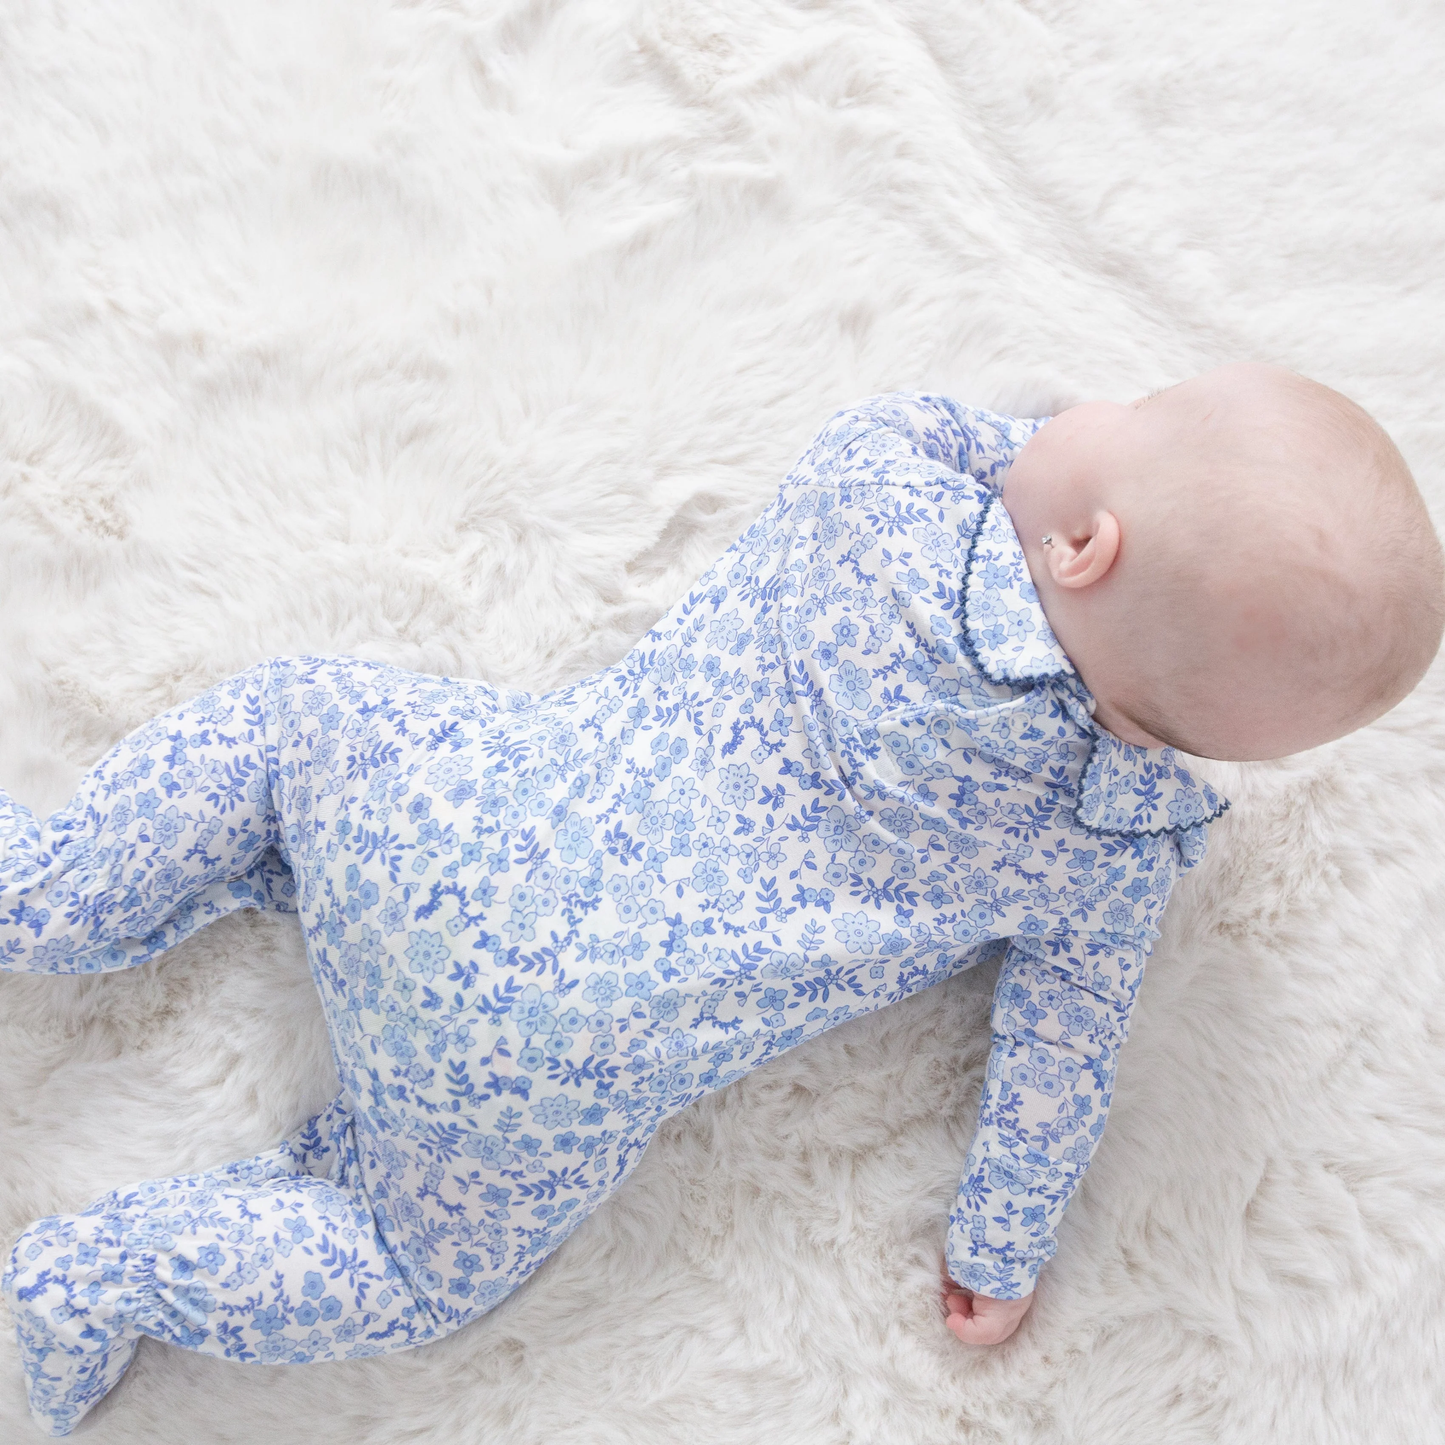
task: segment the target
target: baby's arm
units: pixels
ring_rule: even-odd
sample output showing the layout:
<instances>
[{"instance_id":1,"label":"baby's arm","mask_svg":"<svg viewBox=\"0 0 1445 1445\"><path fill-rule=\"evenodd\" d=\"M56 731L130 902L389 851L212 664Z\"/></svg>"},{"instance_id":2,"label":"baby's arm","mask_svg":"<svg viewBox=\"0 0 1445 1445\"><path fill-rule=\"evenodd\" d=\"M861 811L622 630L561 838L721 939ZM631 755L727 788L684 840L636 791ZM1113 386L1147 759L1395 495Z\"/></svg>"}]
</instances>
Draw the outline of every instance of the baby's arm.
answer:
<instances>
[{"instance_id":1,"label":"baby's arm","mask_svg":"<svg viewBox=\"0 0 1445 1445\"><path fill-rule=\"evenodd\" d=\"M985 1344L1007 1337L1021 1320L1041 1265L1054 1253L1057 1225L1103 1131L1118 1056L1147 953L1145 945L1113 935L1065 935L1013 940L996 986L992 1021L993 1044L980 1106L979 1128L971 1147L949 1229L945 1263L954 1288L944 1290L950 1326L961 1339Z\"/></svg>"}]
</instances>

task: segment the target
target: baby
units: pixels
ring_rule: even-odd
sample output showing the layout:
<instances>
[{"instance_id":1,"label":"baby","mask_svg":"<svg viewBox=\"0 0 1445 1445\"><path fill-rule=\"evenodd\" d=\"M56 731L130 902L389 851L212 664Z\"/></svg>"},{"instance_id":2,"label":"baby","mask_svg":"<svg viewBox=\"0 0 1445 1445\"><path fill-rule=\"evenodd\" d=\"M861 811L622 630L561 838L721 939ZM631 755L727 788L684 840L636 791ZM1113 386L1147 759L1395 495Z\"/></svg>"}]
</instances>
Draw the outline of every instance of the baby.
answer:
<instances>
[{"instance_id":1,"label":"baby","mask_svg":"<svg viewBox=\"0 0 1445 1445\"><path fill-rule=\"evenodd\" d=\"M1089 402L1044 424L909 393L872 399L829 422L759 519L663 622L616 666L539 698L342 658L285 658L253 668L137 731L94 768L69 806L43 822L0 792L0 969L78 973L143 964L223 913L252 906L298 913L336 1056L340 1095L293 1138L253 1160L116 1190L77 1214L42 1218L18 1239L5 1276L37 1422L61 1436L119 1380L143 1334L237 1361L296 1362L368 1356L439 1338L494 1307L627 1177L662 1119L821 1031L1001 955L990 1062L946 1245L948 1326L965 1342L997 1342L1015 1329L1100 1135L1140 975L1176 876L1203 855L1205 825L1227 806L1174 750L1227 759L1271 758L1347 734L1404 698L1436 653L1445 612L1440 548L1402 458L1366 414L1328 389L1273 368L1235 365L1126 406Z\"/></svg>"}]
</instances>

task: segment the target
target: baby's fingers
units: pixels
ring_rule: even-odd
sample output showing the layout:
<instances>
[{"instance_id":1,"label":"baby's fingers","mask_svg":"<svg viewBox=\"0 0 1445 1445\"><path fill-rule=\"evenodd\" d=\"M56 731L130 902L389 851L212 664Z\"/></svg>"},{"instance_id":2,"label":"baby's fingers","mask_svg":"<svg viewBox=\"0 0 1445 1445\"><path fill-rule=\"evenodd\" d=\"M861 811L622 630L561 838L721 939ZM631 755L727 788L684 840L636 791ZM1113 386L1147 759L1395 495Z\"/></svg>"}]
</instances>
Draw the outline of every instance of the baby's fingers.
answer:
<instances>
[{"instance_id":1,"label":"baby's fingers","mask_svg":"<svg viewBox=\"0 0 1445 1445\"><path fill-rule=\"evenodd\" d=\"M1002 1300L961 1290L949 1280L944 1296L948 1327L960 1341L970 1344L994 1344L1002 1342L1014 1333L1032 1303L1032 1295L1019 1300Z\"/></svg>"}]
</instances>

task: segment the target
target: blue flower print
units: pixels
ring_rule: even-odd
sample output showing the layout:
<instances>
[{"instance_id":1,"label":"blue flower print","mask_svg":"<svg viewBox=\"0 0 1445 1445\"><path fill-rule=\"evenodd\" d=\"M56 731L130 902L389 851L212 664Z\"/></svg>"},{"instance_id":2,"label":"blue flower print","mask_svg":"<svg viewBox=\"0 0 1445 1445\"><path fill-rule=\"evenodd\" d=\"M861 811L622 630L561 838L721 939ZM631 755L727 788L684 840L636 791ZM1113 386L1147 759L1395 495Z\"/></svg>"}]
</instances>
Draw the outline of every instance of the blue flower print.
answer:
<instances>
[{"instance_id":1,"label":"blue flower print","mask_svg":"<svg viewBox=\"0 0 1445 1445\"><path fill-rule=\"evenodd\" d=\"M935 563L950 567L956 564L956 538L935 523L929 522L912 530L912 537L921 544L920 553L922 557Z\"/></svg>"},{"instance_id":2,"label":"blue flower print","mask_svg":"<svg viewBox=\"0 0 1445 1445\"><path fill-rule=\"evenodd\" d=\"M411 970L430 982L445 968L451 953L440 933L417 930L409 934L409 946L405 951Z\"/></svg>"},{"instance_id":3,"label":"blue flower print","mask_svg":"<svg viewBox=\"0 0 1445 1445\"><path fill-rule=\"evenodd\" d=\"M251 1328L264 1338L284 1330L288 1322L283 1314L280 1305L271 1304L256 1309L251 1321Z\"/></svg>"},{"instance_id":4,"label":"blue flower print","mask_svg":"<svg viewBox=\"0 0 1445 1445\"><path fill-rule=\"evenodd\" d=\"M285 1228L289 1231L291 1242L297 1244L302 1243L305 1239L314 1237L314 1231L303 1218L288 1219L283 1221Z\"/></svg>"},{"instance_id":5,"label":"blue flower print","mask_svg":"<svg viewBox=\"0 0 1445 1445\"><path fill-rule=\"evenodd\" d=\"M849 709L862 709L868 706L870 698L870 681L868 673L851 659L844 659L830 679L834 694L840 706Z\"/></svg>"},{"instance_id":6,"label":"blue flower print","mask_svg":"<svg viewBox=\"0 0 1445 1445\"><path fill-rule=\"evenodd\" d=\"M378 921L388 936L397 932L404 926L407 916L407 910L404 900L392 898L381 909Z\"/></svg>"},{"instance_id":7,"label":"blue flower print","mask_svg":"<svg viewBox=\"0 0 1445 1445\"><path fill-rule=\"evenodd\" d=\"M1096 1018L1095 1011L1089 1007L1072 1001L1062 1005L1058 1011L1058 1021L1063 1031L1070 1035L1086 1034L1094 1023Z\"/></svg>"},{"instance_id":8,"label":"blue flower print","mask_svg":"<svg viewBox=\"0 0 1445 1445\"><path fill-rule=\"evenodd\" d=\"M727 880L727 873L717 858L709 857L698 862L693 868L691 874L691 885L699 892L710 897L715 897L723 893Z\"/></svg>"},{"instance_id":9,"label":"blue flower print","mask_svg":"<svg viewBox=\"0 0 1445 1445\"><path fill-rule=\"evenodd\" d=\"M511 912L504 925L512 942L531 941L536 938L535 926L542 912L542 896L535 888L519 883L511 889L508 901Z\"/></svg>"},{"instance_id":10,"label":"blue flower print","mask_svg":"<svg viewBox=\"0 0 1445 1445\"><path fill-rule=\"evenodd\" d=\"M68 1431L124 1369L141 1333L221 1357L279 1362L360 1358L446 1335L503 1300L630 1171L661 1120L798 1043L990 958L999 958L990 1062L945 1244L952 1277L1002 1299L1030 1290L1101 1133L1129 1015L1173 880L1202 855L1205 825L1225 804L1170 751L1130 748L1095 725L1088 693L1046 623L999 488L1036 424L906 393L865 402L828 422L759 520L622 661L543 696L348 659L282 658L251 668L121 740L64 810L41 820L0 791L0 968L87 973L145 963L223 914L251 907L292 915L301 927L341 1081L337 1102L258 1158L113 1192L79 1214L37 1220L18 1240L4 1278L36 1413L50 1431Z\"/></svg>"},{"instance_id":11,"label":"blue flower print","mask_svg":"<svg viewBox=\"0 0 1445 1445\"><path fill-rule=\"evenodd\" d=\"M1167 803L1167 815L1172 826L1188 826L1197 820L1200 808L1200 796L1191 788L1183 787Z\"/></svg>"},{"instance_id":12,"label":"blue flower print","mask_svg":"<svg viewBox=\"0 0 1445 1445\"><path fill-rule=\"evenodd\" d=\"M800 953L791 953L775 950L769 956L768 962L762 971L764 977L786 978L796 978L805 972L805 961Z\"/></svg>"},{"instance_id":13,"label":"blue flower print","mask_svg":"<svg viewBox=\"0 0 1445 1445\"><path fill-rule=\"evenodd\" d=\"M558 840L559 856L564 863L573 863L587 858L592 852L591 836L595 825L592 819L574 811L568 814L558 829Z\"/></svg>"},{"instance_id":14,"label":"blue flower print","mask_svg":"<svg viewBox=\"0 0 1445 1445\"><path fill-rule=\"evenodd\" d=\"M616 971L610 971L604 974L595 972L588 975L583 993L584 999L605 1008L622 996L622 990L617 981Z\"/></svg>"},{"instance_id":15,"label":"blue flower print","mask_svg":"<svg viewBox=\"0 0 1445 1445\"><path fill-rule=\"evenodd\" d=\"M820 844L833 854L854 851L861 832L861 823L856 814L835 805L827 809L818 825L818 835Z\"/></svg>"},{"instance_id":16,"label":"blue flower print","mask_svg":"<svg viewBox=\"0 0 1445 1445\"><path fill-rule=\"evenodd\" d=\"M440 758L429 766L424 777L427 785L443 793L454 786L472 772L473 765L470 759L460 753L451 753Z\"/></svg>"},{"instance_id":17,"label":"blue flower print","mask_svg":"<svg viewBox=\"0 0 1445 1445\"><path fill-rule=\"evenodd\" d=\"M757 796L757 776L746 764L724 765L719 771L717 784L719 797L724 806L730 808L740 808Z\"/></svg>"},{"instance_id":18,"label":"blue flower print","mask_svg":"<svg viewBox=\"0 0 1445 1445\"><path fill-rule=\"evenodd\" d=\"M908 681L913 683L924 684L938 671L939 663L925 652L916 649L908 659L905 665L905 675Z\"/></svg>"},{"instance_id":19,"label":"blue flower print","mask_svg":"<svg viewBox=\"0 0 1445 1445\"><path fill-rule=\"evenodd\" d=\"M525 1039L537 1034L549 1034L557 1030L558 1024L557 1016L558 1000L554 992L544 992L537 984L527 984L511 1005L510 1014L514 1026Z\"/></svg>"},{"instance_id":20,"label":"blue flower print","mask_svg":"<svg viewBox=\"0 0 1445 1445\"><path fill-rule=\"evenodd\" d=\"M681 995L677 989L668 989L651 997L649 1004L649 1015L654 1021L669 1022L677 1018L681 1007Z\"/></svg>"},{"instance_id":21,"label":"blue flower print","mask_svg":"<svg viewBox=\"0 0 1445 1445\"><path fill-rule=\"evenodd\" d=\"M682 814L690 811L700 796L699 786L689 779L679 776L674 776L671 782L667 804L675 820ZM674 821L673 827L681 826L678 821Z\"/></svg>"},{"instance_id":22,"label":"blue flower print","mask_svg":"<svg viewBox=\"0 0 1445 1445\"><path fill-rule=\"evenodd\" d=\"M217 1274L225 1262L224 1255L219 1247L215 1245L205 1245L197 1252L196 1261L196 1267L212 1275Z\"/></svg>"},{"instance_id":23,"label":"blue flower print","mask_svg":"<svg viewBox=\"0 0 1445 1445\"><path fill-rule=\"evenodd\" d=\"M531 1107L532 1118L546 1129L558 1129L576 1122L580 1109L577 1102L564 1093L542 1099Z\"/></svg>"},{"instance_id":24,"label":"blue flower print","mask_svg":"<svg viewBox=\"0 0 1445 1445\"><path fill-rule=\"evenodd\" d=\"M58 971L75 954L76 944L68 934L58 939L53 939L37 944L30 953L37 967L46 971ZM17 926L29 929L39 934L50 919L49 911L25 909L14 920Z\"/></svg>"},{"instance_id":25,"label":"blue flower print","mask_svg":"<svg viewBox=\"0 0 1445 1445\"><path fill-rule=\"evenodd\" d=\"M386 1053L398 1061L405 1062L416 1057L416 1050L404 1026L393 1024L385 1024L381 1031L381 1044Z\"/></svg>"},{"instance_id":26,"label":"blue flower print","mask_svg":"<svg viewBox=\"0 0 1445 1445\"><path fill-rule=\"evenodd\" d=\"M503 1138L497 1135L485 1135L468 1139L463 1146L464 1153L476 1159L487 1169L499 1169L513 1162L516 1157Z\"/></svg>"},{"instance_id":27,"label":"blue flower print","mask_svg":"<svg viewBox=\"0 0 1445 1445\"><path fill-rule=\"evenodd\" d=\"M1127 933L1133 929L1135 923L1134 910L1127 899L1115 898L1104 910L1101 916L1101 921L1106 928L1117 933Z\"/></svg>"},{"instance_id":28,"label":"blue flower print","mask_svg":"<svg viewBox=\"0 0 1445 1445\"><path fill-rule=\"evenodd\" d=\"M706 636L707 645L725 650L731 647L744 629L739 613L735 610L725 615L714 619L709 625Z\"/></svg>"},{"instance_id":29,"label":"blue flower print","mask_svg":"<svg viewBox=\"0 0 1445 1445\"><path fill-rule=\"evenodd\" d=\"M629 973L625 974L626 986L626 996L646 1000L650 998L657 986L656 980L647 971L640 971L636 973Z\"/></svg>"},{"instance_id":30,"label":"blue flower print","mask_svg":"<svg viewBox=\"0 0 1445 1445\"><path fill-rule=\"evenodd\" d=\"M854 953L872 953L880 942L881 932L879 924L867 912L860 911L856 913L842 913L833 923L834 932L842 945Z\"/></svg>"}]
</instances>

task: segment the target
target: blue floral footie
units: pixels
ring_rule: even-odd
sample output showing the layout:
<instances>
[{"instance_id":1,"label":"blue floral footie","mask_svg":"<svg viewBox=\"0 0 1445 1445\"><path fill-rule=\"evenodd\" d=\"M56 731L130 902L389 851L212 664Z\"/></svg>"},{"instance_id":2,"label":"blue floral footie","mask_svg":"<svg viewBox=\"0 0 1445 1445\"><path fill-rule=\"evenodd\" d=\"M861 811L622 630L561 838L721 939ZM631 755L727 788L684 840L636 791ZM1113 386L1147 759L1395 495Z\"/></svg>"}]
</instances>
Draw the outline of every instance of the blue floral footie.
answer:
<instances>
[{"instance_id":1,"label":"blue floral footie","mask_svg":"<svg viewBox=\"0 0 1445 1445\"><path fill-rule=\"evenodd\" d=\"M293 1362L360 1357L423 1342L464 1326L512 1291L631 1172L661 1120L802 1041L1004 951L981 1114L946 1237L948 1265L958 1282L1007 1299L1028 1293L1103 1128L1118 1051L1158 920L1178 872L1201 856L1205 823L1225 805L1171 754L1127 747L1092 723L1092 700L1048 629L999 490L1012 456L1039 425L906 393L873 399L832 419L787 478L777 498L666 619L617 665L541 697L341 658L283 658L255 667L140 729L92 769L71 804L43 822L0 791L0 968L79 973L144 964L221 914L249 906L298 914L336 1055L341 1095L294 1138L253 1160L113 1191L78 1214L42 1218L16 1242L3 1285L17 1322L35 1418L62 1435L119 1379L141 1334L238 1361Z\"/></svg>"}]
</instances>

